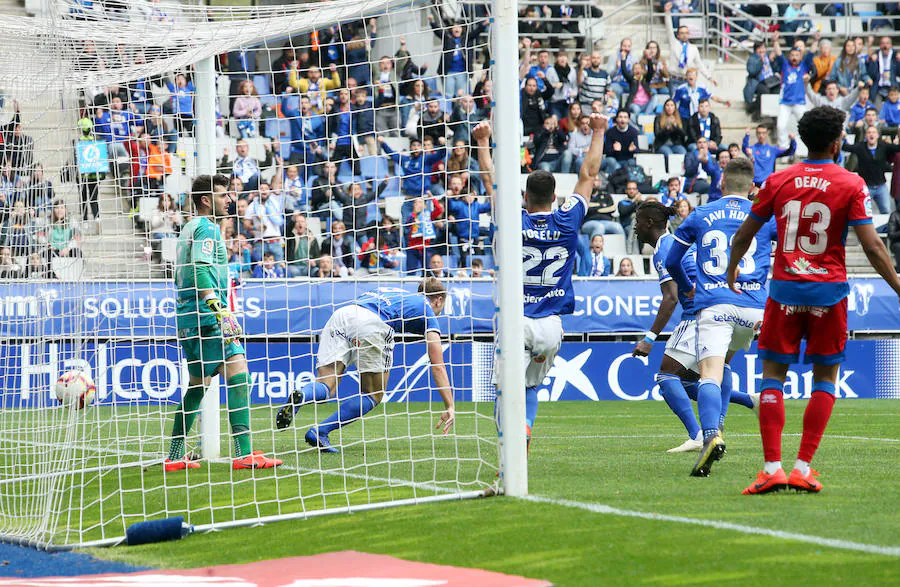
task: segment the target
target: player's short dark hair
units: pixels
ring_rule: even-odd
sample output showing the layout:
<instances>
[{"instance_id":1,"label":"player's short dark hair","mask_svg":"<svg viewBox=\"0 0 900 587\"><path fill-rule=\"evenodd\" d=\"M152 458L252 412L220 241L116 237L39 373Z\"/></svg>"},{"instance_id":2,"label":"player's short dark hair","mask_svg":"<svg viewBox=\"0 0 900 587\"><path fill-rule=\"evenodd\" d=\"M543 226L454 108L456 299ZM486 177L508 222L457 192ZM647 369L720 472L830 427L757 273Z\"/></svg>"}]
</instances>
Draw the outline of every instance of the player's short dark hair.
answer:
<instances>
[{"instance_id":1,"label":"player's short dark hair","mask_svg":"<svg viewBox=\"0 0 900 587\"><path fill-rule=\"evenodd\" d=\"M555 195L556 182L555 178L551 172L539 169L529 174L526 183L526 193L530 201L534 204L541 206L547 206L552 205Z\"/></svg>"},{"instance_id":2,"label":"player's short dark hair","mask_svg":"<svg viewBox=\"0 0 900 587\"><path fill-rule=\"evenodd\" d=\"M440 280L434 277L427 277L421 281L418 287L418 293L424 293L426 297L435 296L446 296L446 288Z\"/></svg>"},{"instance_id":3,"label":"player's short dark hair","mask_svg":"<svg viewBox=\"0 0 900 587\"><path fill-rule=\"evenodd\" d=\"M664 205L660 202L656 200L646 200L639 204L636 211L636 218L647 218L651 219L653 226L660 228L667 226L669 219L677 214L674 207Z\"/></svg>"},{"instance_id":4,"label":"player's short dark hair","mask_svg":"<svg viewBox=\"0 0 900 587\"><path fill-rule=\"evenodd\" d=\"M196 210L199 210L201 205L201 198L204 196L211 196L216 186L222 187L227 191L231 185L231 180L229 176L222 174L209 175L205 174L196 177L193 181L191 187L191 198Z\"/></svg>"},{"instance_id":5,"label":"player's short dark hair","mask_svg":"<svg viewBox=\"0 0 900 587\"><path fill-rule=\"evenodd\" d=\"M727 165L724 171L724 176L722 190L724 194L729 194L748 195L753 186L754 168L753 162L749 158L740 157L731 160Z\"/></svg>"},{"instance_id":6,"label":"player's short dark hair","mask_svg":"<svg viewBox=\"0 0 900 587\"><path fill-rule=\"evenodd\" d=\"M827 150L830 145L841 138L844 128L845 112L829 106L820 106L807 111L801 118L798 124L798 129L801 139L806 145L809 151L815 153L821 153Z\"/></svg>"}]
</instances>

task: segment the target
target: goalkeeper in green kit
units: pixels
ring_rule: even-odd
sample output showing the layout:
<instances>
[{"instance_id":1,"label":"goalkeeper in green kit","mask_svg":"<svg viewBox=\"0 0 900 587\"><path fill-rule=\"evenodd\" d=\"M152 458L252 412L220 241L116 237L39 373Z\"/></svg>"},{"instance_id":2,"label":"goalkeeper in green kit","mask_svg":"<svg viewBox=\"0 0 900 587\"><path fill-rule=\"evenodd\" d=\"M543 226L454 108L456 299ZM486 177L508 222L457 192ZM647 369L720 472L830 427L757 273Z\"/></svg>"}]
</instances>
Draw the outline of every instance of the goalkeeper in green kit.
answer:
<instances>
[{"instance_id":1,"label":"goalkeeper in green kit","mask_svg":"<svg viewBox=\"0 0 900 587\"><path fill-rule=\"evenodd\" d=\"M282 464L282 460L269 458L251 450L250 433L249 389L250 378L244 349L239 340L242 330L236 319L226 306L229 281L226 247L217 222L228 217L230 180L226 175L200 175L192 182L191 195L197 215L183 227L177 246L177 262L175 273L177 300L176 316L179 342L183 349L189 371L189 384L174 420L169 454L163 469L168 472L201 467L200 464L185 457L185 438L196 418L203 396L212 376L218 372L227 383L227 407L234 445L233 469L252 469L271 468Z\"/></svg>"}]
</instances>

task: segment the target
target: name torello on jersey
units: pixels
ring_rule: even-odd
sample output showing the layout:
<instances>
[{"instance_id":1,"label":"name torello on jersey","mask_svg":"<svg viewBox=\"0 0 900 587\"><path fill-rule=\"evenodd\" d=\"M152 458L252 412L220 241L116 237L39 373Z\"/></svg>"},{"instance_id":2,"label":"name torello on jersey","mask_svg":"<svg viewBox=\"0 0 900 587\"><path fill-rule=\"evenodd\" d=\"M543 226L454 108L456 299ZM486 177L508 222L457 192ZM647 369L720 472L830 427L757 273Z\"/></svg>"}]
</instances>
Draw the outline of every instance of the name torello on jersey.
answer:
<instances>
[{"instance_id":1,"label":"name torello on jersey","mask_svg":"<svg viewBox=\"0 0 900 587\"><path fill-rule=\"evenodd\" d=\"M752 203L744 197L727 196L722 199L695 209L675 232L675 239L687 246L697 243L697 270L694 308L698 310L719 304L732 304L740 307L755 308L764 308L767 296L766 285L770 263L771 242L776 237L776 227L774 222L767 223L751 242L747 252L739 264L740 273L736 284L743 294L737 294L727 287L727 270L733 237L742 223L749 216Z\"/></svg>"},{"instance_id":2,"label":"name torello on jersey","mask_svg":"<svg viewBox=\"0 0 900 587\"><path fill-rule=\"evenodd\" d=\"M397 288L380 288L380 289L362 294L357 300L355 305L365 308L379 315L385 323L398 333L423 335L428 331L435 331L440 334L441 330L437 319L424 294L408 292Z\"/></svg>"},{"instance_id":3,"label":"name torello on jersey","mask_svg":"<svg viewBox=\"0 0 900 587\"><path fill-rule=\"evenodd\" d=\"M575 304L572 278L578 247L578 234L587 209L584 197L574 193L566 202L555 211L531 214L522 210L524 309L526 317L537 318L553 315L572 314Z\"/></svg>"},{"instance_id":4,"label":"name torello on jersey","mask_svg":"<svg viewBox=\"0 0 900 587\"><path fill-rule=\"evenodd\" d=\"M671 233L666 233L660 237L653 255L653 262L659 276L659 284L673 280L665 265L669 252L675 240ZM696 246L692 245L682 258L681 265L685 274L691 282L695 283L697 270L696 261ZM681 321L690 320L695 317L694 300L687 296L688 291L678 286L678 297L682 310Z\"/></svg>"}]
</instances>

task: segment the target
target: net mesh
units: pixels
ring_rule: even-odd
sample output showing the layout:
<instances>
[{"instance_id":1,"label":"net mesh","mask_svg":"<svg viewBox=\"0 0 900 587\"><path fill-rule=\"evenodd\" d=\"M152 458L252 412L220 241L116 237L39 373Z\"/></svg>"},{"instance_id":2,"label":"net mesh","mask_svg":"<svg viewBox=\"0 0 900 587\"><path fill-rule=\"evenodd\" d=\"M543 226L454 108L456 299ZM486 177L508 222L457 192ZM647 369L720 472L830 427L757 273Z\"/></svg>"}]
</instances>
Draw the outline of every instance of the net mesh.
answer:
<instances>
[{"instance_id":1,"label":"net mesh","mask_svg":"<svg viewBox=\"0 0 900 587\"><path fill-rule=\"evenodd\" d=\"M0 533L2 537L49 547L116 543L133 522L179 515L202 529L475 492L492 486L497 472L496 432L492 414L489 346L493 305L491 202L485 195L470 137L471 128L490 113L487 10L467 6L458 27L439 3L338 1L273 7L222 8L158 2L98 3L56 0L37 18L8 17L0 25L0 51L18 58L0 60L3 153L0 186L4 218L0 246ZM218 223L226 245L232 286L227 301L245 330L253 449L285 461L275 470L234 471L226 383L215 376L206 391L222 407L202 415L187 437L187 452L202 459L199 470L162 473L175 413L189 378L174 317L178 234L195 213L189 191L205 153L232 179L233 215ZM442 322L444 356L456 404L457 423L446 437L433 428L444 406L435 388L423 339L398 336L383 401L364 418L331 434L340 454L322 454L304 442L305 431L338 408L336 399L303 406L289 430L275 430L275 414L291 394L315 378L318 335L336 309L377 288L415 289L427 269L448 287ZM90 374L97 388L93 405L81 411L59 404L52 391L59 374L74 369ZM351 367L338 389L340 399L360 393L359 373ZM198 106L205 92L214 93L216 120L202 120ZM216 83L204 85L196 64L212 57ZM213 430L215 454L201 451L200 430ZM214 145L203 137L206 123L214 127Z\"/></svg>"}]
</instances>

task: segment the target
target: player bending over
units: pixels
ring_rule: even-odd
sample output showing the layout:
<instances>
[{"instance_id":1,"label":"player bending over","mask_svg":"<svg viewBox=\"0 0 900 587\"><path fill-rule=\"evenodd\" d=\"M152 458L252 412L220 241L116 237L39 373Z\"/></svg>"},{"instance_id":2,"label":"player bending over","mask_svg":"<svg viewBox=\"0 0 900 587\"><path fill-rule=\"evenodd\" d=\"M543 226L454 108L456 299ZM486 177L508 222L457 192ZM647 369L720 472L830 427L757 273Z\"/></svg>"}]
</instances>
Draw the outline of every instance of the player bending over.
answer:
<instances>
[{"instance_id":1,"label":"player bending over","mask_svg":"<svg viewBox=\"0 0 900 587\"><path fill-rule=\"evenodd\" d=\"M598 114L590 114L590 125L592 132L591 143L580 170L578 181L571 196L557 210L553 210L556 183L553 174L543 170L532 172L527 178L522 215L524 306L526 436L529 448L532 430L538 409L537 387L547 375L560 348L563 334L561 316L573 313L575 304L572 278L577 251L579 230L587 210L586 200L590 195L601 164L607 118ZM489 127L484 122L472 132L479 144L479 169L493 169L488 150ZM475 136L480 127L486 129L486 137Z\"/></svg>"},{"instance_id":2,"label":"player bending over","mask_svg":"<svg viewBox=\"0 0 900 587\"><path fill-rule=\"evenodd\" d=\"M199 463L185 458L185 437L190 431L199 409L202 398L213 374L219 373L227 381L227 407L234 443L233 469L270 468L282 464L282 460L269 458L251 449L249 400L250 379L244 350L238 339L243 334L240 325L226 306L229 281L228 254L217 222L228 216L230 180L226 175L200 175L193 181L190 194L198 215L184 226L178 241L175 277L177 292L176 318L178 339L187 361L189 384L174 420L169 455L163 466L167 472L200 467Z\"/></svg>"},{"instance_id":3,"label":"player bending over","mask_svg":"<svg viewBox=\"0 0 900 587\"><path fill-rule=\"evenodd\" d=\"M356 364L359 372L361 393L342 400L337 410L305 434L305 441L323 452L336 453L340 451L329 442L330 433L364 416L381 402L392 366L395 333L425 336L432 376L446 407L437 425L446 434L454 423L454 401L443 359L440 327L436 318L442 312L446 299L446 290L437 278L426 278L415 293L393 288L384 288L363 294L354 302L337 309L325 325L321 334L317 358L317 379L291 394L287 403L276 414L276 428L288 428L300 407L311 402L323 402L335 396L340 379L349 366Z\"/></svg>"},{"instance_id":4,"label":"player bending over","mask_svg":"<svg viewBox=\"0 0 900 587\"><path fill-rule=\"evenodd\" d=\"M764 365L761 386L760 427L765 463L756 480L744 490L744 494L768 493L789 487L799 491L819 492L822 486L810 464L829 420L835 400L835 388L847 338L847 297L849 292L845 261L845 239L847 228L852 226L870 263L900 297L900 282L886 250L872 224L870 196L863 178L834 164L842 144L844 113L827 105L805 112L799 123L799 133L809 152L808 159L770 176L758 194L749 216L735 235L727 273L729 287L735 288L745 276L738 260L753 246L754 236L771 217L776 218L778 238L774 261L773 278L758 347ZM798 362L802 338L808 340L803 362L813 364L813 392L805 410L800 448L790 477L786 476L781 463L781 436L785 421L783 384L790 365Z\"/></svg>"},{"instance_id":5,"label":"player bending over","mask_svg":"<svg viewBox=\"0 0 900 587\"><path fill-rule=\"evenodd\" d=\"M697 398L696 324L693 301L690 295L696 275L696 246L691 246L681 261L682 269L692 285L691 291L679 288L666 269L665 262L675 239L668 231L668 219L676 213L674 208L665 206L658 201L650 200L639 205L636 214L635 232L639 241L654 247L653 263L658 272L662 301L653 324L644 338L635 345L632 356L648 356L658 335L669 321L678 303L682 306L681 320L666 344L665 352L655 379L668 406L679 417L689 435L684 444L666 451L672 453L698 451L703 447L703 437L690 401ZM732 377L730 368L726 363L722 380L723 396L730 395L730 401L757 411L758 395L731 391ZM723 402L718 424L723 428L729 402Z\"/></svg>"},{"instance_id":6,"label":"player bending over","mask_svg":"<svg viewBox=\"0 0 900 587\"><path fill-rule=\"evenodd\" d=\"M737 293L727 287L726 274L732 237L749 214L751 205L746 195L753 189L753 164L748 159L741 158L730 161L723 174L723 198L694 210L676 231L665 266L680 288L689 291L694 287L682 269L682 258L692 244L697 243L697 269L694 306L697 317L697 357L700 373L697 399L703 438L701 453L691 472L692 476L708 476L713 463L725 456L725 443L720 431L722 408L729 400L730 386L722 385L725 366L737 351L748 348L762 319L766 296L766 284L770 262L771 242L775 237L775 225L771 222L739 259L742 272L737 284Z\"/></svg>"}]
</instances>

